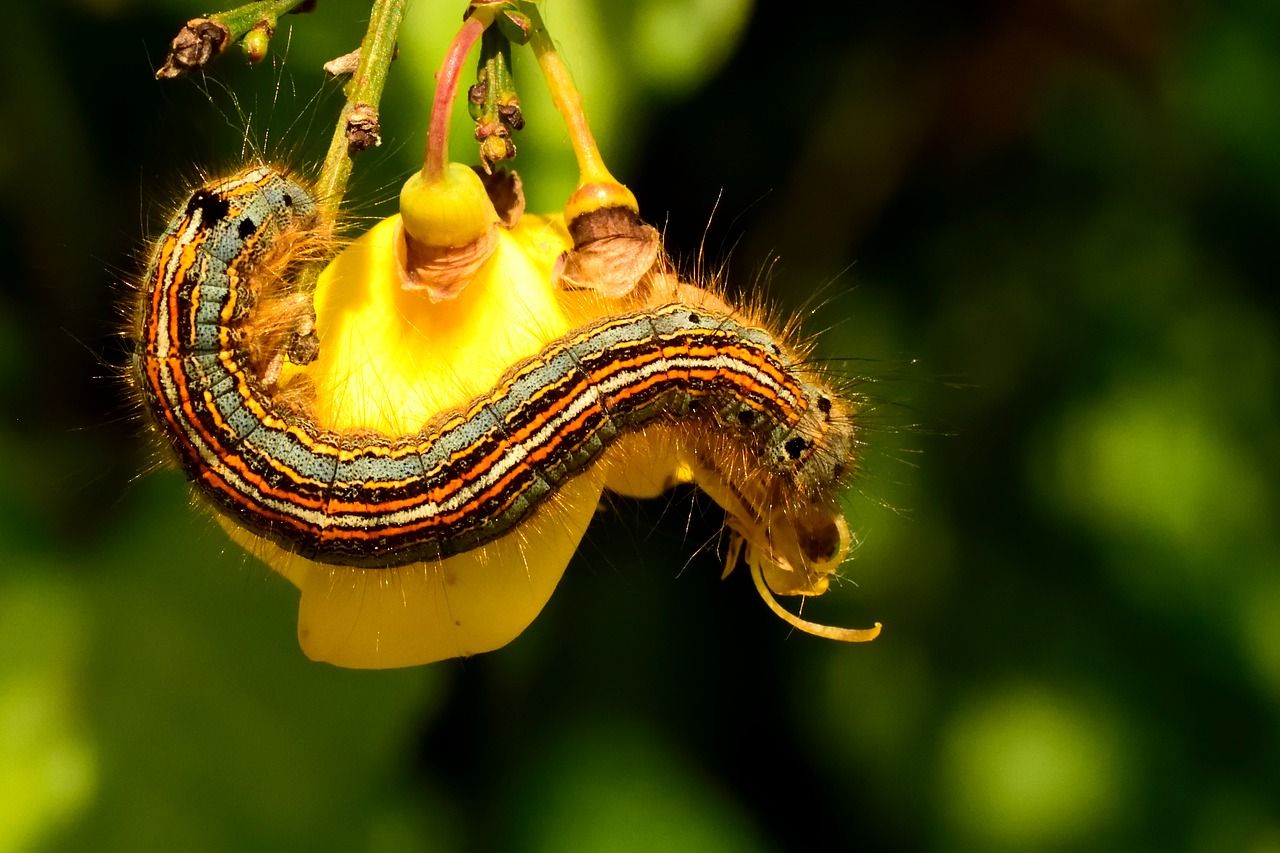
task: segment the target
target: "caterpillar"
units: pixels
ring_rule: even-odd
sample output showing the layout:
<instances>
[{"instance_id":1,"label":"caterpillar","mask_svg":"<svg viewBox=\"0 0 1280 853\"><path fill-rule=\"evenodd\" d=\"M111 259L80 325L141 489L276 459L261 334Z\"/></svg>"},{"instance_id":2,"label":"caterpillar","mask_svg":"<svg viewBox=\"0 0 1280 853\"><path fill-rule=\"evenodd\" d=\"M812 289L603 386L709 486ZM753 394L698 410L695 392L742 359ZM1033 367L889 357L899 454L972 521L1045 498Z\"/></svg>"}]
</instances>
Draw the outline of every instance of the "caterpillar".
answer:
<instances>
[{"instance_id":1,"label":"caterpillar","mask_svg":"<svg viewBox=\"0 0 1280 853\"><path fill-rule=\"evenodd\" d=\"M146 409L196 489L233 522L315 563L373 571L448 558L497 540L523 524L566 484L625 442L658 425L672 426L674 436L702 436L682 446L704 485L730 512L732 562L744 548L757 560L800 571L789 592L820 592L848 550L849 536L835 498L850 472L858 439L849 404L804 369L793 348L695 287L650 287L647 295L578 327L513 366L488 390L465 405L437 414L415 431L399 435L323 429L275 383L280 362L311 335L263 334L260 315L273 304L305 302L309 295L291 290L290 241L314 226L320 214L315 197L299 180L260 164L198 187L171 218L151 255L139 302L134 370Z\"/></svg>"}]
</instances>

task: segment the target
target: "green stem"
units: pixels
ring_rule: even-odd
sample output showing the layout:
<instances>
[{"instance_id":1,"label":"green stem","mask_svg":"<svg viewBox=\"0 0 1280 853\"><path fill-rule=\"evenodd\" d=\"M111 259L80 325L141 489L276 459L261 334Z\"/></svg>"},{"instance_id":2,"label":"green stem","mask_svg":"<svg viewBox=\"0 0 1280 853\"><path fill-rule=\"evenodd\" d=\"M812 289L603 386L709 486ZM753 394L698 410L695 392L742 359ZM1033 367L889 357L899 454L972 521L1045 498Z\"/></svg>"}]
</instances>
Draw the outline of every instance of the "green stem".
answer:
<instances>
[{"instance_id":1,"label":"green stem","mask_svg":"<svg viewBox=\"0 0 1280 853\"><path fill-rule=\"evenodd\" d=\"M257 0L234 9L209 15L209 19L220 23L228 28L231 43L237 41L249 31L265 21L273 28L278 17L303 5L309 0Z\"/></svg>"},{"instance_id":2,"label":"green stem","mask_svg":"<svg viewBox=\"0 0 1280 853\"><path fill-rule=\"evenodd\" d=\"M500 26L491 26L484 33L481 43L477 82L468 92L469 109L476 126L474 136L479 143L481 162L486 172L490 172L495 163L515 158L516 151L512 136L525 125L511 70L511 49L510 42Z\"/></svg>"},{"instance_id":3,"label":"green stem","mask_svg":"<svg viewBox=\"0 0 1280 853\"><path fill-rule=\"evenodd\" d=\"M325 206L331 219L335 216L343 197L352 168L351 146L348 136L349 120L355 107L371 108L376 111L394 53L397 35L404 15L406 0L375 0L367 31L361 44L359 61L355 72L345 89L347 100L342 110L316 184L318 197Z\"/></svg>"},{"instance_id":4,"label":"green stem","mask_svg":"<svg viewBox=\"0 0 1280 853\"><path fill-rule=\"evenodd\" d=\"M290 12L305 11L310 8L310 0L257 0L240 7L206 17L194 18L188 21L173 39L163 64L156 72L157 79L171 79L188 72L202 70L216 57L237 41L253 36L253 44L245 44L251 60L258 61L265 55L268 40L279 16Z\"/></svg>"}]
</instances>

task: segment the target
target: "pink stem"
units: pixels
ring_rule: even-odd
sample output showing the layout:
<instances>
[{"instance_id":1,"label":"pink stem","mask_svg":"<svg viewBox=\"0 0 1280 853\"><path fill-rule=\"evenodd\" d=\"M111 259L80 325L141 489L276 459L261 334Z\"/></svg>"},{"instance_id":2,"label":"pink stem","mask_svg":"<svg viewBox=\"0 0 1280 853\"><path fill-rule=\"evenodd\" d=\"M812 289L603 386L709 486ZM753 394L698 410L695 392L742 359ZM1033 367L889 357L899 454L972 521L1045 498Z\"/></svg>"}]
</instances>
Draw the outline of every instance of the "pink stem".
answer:
<instances>
[{"instance_id":1,"label":"pink stem","mask_svg":"<svg viewBox=\"0 0 1280 853\"><path fill-rule=\"evenodd\" d=\"M456 95L462 67L467 56L485 29L487 22L474 15L463 24L454 38L438 73L426 145L424 171L428 182L433 183L443 180L448 159L448 135L453 102Z\"/></svg>"}]
</instances>

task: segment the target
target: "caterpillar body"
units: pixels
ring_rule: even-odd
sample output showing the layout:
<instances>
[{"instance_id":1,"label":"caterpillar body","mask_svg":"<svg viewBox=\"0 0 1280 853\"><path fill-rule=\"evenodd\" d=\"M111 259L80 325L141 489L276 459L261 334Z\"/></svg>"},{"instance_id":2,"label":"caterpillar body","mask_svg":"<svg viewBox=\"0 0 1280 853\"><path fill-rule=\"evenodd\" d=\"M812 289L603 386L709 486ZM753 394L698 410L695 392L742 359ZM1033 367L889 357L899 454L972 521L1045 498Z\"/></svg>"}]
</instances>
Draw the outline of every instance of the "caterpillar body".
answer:
<instances>
[{"instance_id":1,"label":"caterpillar body","mask_svg":"<svg viewBox=\"0 0 1280 853\"><path fill-rule=\"evenodd\" d=\"M269 166L255 166L199 187L171 219L151 256L140 298L135 372L147 409L197 489L234 522L296 554L319 563L376 570L447 558L501 538L526 521L568 481L597 463L625 438L668 425L717 499L730 511L732 528L758 560L800 571L794 591L817 591L846 554L850 542L835 497L853 462L856 438L850 406L804 369L793 348L694 287L659 288L565 334L511 367L489 391L403 435L324 429L278 390L273 379L285 345L277 338L264 345L253 321L268 299L263 269L287 281L293 270L275 258L293 234L314 226L319 214L315 197L300 182Z\"/></svg>"}]
</instances>

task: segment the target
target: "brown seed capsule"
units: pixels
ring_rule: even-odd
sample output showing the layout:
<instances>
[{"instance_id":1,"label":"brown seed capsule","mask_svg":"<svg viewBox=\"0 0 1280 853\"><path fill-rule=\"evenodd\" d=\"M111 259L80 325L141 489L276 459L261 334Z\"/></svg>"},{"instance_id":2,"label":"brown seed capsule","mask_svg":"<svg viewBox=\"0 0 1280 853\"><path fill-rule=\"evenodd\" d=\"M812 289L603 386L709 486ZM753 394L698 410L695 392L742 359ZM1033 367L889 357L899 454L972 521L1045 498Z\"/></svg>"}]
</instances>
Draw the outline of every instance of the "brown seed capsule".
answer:
<instances>
[{"instance_id":1,"label":"brown seed capsule","mask_svg":"<svg viewBox=\"0 0 1280 853\"><path fill-rule=\"evenodd\" d=\"M356 103L351 109L346 122L346 133L349 149L352 153L363 151L381 145L380 126L380 119L376 108L371 105L363 103Z\"/></svg>"},{"instance_id":2,"label":"brown seed capsule","mask_svg":"<svg viewBox=\"0 0 1280 853\"><path fill-rule=\"evenodd\" d=\"M196 18L188 21L173 39L164 63L156 72L156 79L172 79L188 71L201 69L226 48L230 38L230 30L220 22L206 18Z\"/></svg>"},{"instance_id":3,"label":"brown seed capsule","mask_svg":"<svg viewBox=\"0 0 1280 853\"><path fill-rule=\"evenodd\" d=\"M660 248L660 236L656 230L641 220L634 196L620 183L594 183L579 188L571 197L565 208L566 223L574 244L573 250L566 254L562 277L563 284L572 287L593 289L608 297L622 297L631 292L657 260Z\"/></svg>"},{"instance_id":4,"label":"brown seed capsule","mask_svg":"<svg viewBox=\"0 0 1280 853\"><path fill-rule=\"evenodd\" d=\"M487 172L479 167L471 167L479 176L498 216L499 224L508 229L514 228L518 223L525 210L525 200L522 181L517 172L499 167Z\"/></svg>"}]
</instances>

